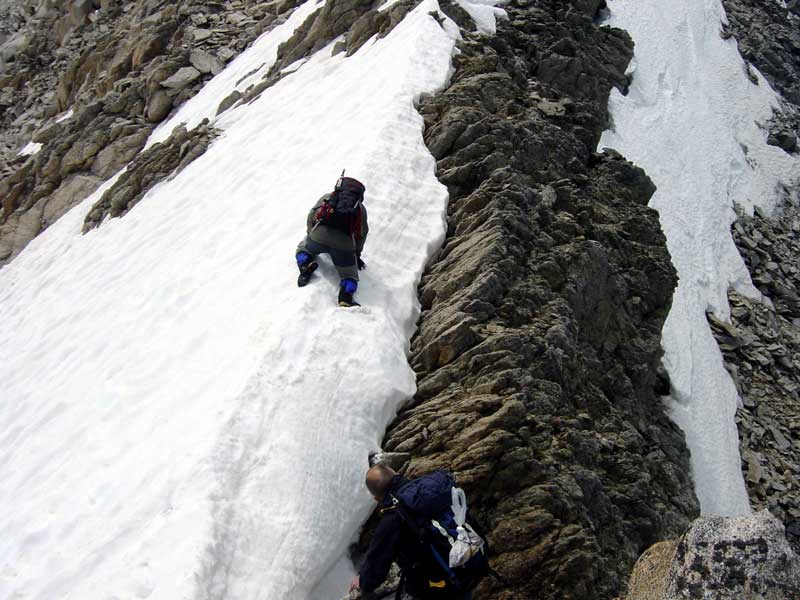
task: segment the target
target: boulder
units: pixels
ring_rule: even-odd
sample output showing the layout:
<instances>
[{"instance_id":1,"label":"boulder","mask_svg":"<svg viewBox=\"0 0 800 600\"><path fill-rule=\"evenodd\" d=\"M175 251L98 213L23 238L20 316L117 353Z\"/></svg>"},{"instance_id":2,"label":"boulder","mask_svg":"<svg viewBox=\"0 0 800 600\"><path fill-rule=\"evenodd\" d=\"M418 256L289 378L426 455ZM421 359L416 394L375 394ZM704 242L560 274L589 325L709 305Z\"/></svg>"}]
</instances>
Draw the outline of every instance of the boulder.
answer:
<instances>
[{"instance_id":1,"label":"boulder","mask_svg":"<svg viewBox=\"0 0 800 600\"><path fill-rule=\"evenodd\" d=\"M654 544L643 554L637 563L629 581L627 600L664 600L666 591L667 579L670 567L675 556L675 552L678 545L676 541L666 541Z\"/></svg>"},{"instance_id":2,"label":"boulder","mask_svg":"<svg viewBox=\"0 0 800 600\"><path fill-rule=\"evenodd\" d=\"M98 153L91 167L91 172L98 177L105 179L112 176L121 168L134 158L143 147L147 140L151 131L148 126L141 131L135 133L124 137L113 142Z\"/></svg>"},{"instance_id":3,"label":"boulder","mask_svg":"<svg viewBox=\"0 0 800 600\"><path fill-rule=\"evenodd\" d=\"M169 94L163 90L158 90L151 96L147 106L147 112L146 116L148 121L152 123L157 123L163 120L169 113L172 109L173 105L173 101Z\"/></svg>"},{"instance_id":4,"label":"boulder","mask_svg":"<svg viewBox=\"0 0 800 600\"><path fill-rule=\"evenodd\" d=\"M53 223L70 209L96 190L102 181L98 177L77 174L68 177L64 180L56 191L51 194L44 205L42 215L42 225L46 226Z\"/></svg>"},{"instance_id":5,"label":"boulder","mask_svg":"<svg viewBox=\"0 0 800 600\"><path fill-rule=\"evenodd\" d=\"M70 18L72 25L78 27L84 24L91 12L95 9L92 0L74 0L70 9Z\"/></svg>"},{"instance_id":6,"label":"boulder","mask_svg":"<svg viewBox=\"0 0 800 600\"><path fill-rule=\"evenodd\" d=\"M751 516L731 517L710 516L696 519L678 543L666 542L653 546L637 562L630 580L627 600L685 600L689 598L705 598L717 600L786 600L800 597L800 558L793 552L786 539L783 524L766 510Z\"/></svg>"}]
</instances>

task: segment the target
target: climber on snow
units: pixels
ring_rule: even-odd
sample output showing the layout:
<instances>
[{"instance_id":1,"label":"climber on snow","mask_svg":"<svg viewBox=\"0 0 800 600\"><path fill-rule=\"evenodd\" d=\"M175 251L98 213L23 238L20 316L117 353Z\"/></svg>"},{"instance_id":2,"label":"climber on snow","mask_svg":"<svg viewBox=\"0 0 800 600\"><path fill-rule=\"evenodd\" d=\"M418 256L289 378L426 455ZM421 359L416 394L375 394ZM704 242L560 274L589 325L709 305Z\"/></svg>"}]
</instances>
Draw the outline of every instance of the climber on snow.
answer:
<instances>
[{"instance_id":1,"label":"climber on snow","mask_svg":"<svg viewBox=\"0 0 800 600\"><path fill-rule=\"evenodd\" d=\"M408 481L386 465L378 464L367 470L366 486L378 504L381 519L373 535L358 575L352 582L350 588L351 594L359 589L366 599L387 577L392 563L396 562L401 571L401 582L397 597L404 591L414 598L421 600L470 600L471 591L486 574L495 574L489 567L485 542L475 529L467 513L466 499L462 490L456 486L453 476L445 471L438 471Z\"/></svg>"},{"instance_id":2,"label":"climber on snow","mask_svg":"<svg viewBox=\"0 0 800 600\"><path fill-rule=\"evenodd\" d=\"M365 185L353 178L344 176L344 170L332 192L322 196L310 210L307 217L307 235L296 249L296 261L299 269L298 286L305 286L318 266L316 256L320 254L329 254L341 279L339 289L338 300L339 306L347 307L360 306L354 301L353 296L358 286L358 271L366 268L361 256L368 232L367 213L363 203L364 199Z\"/></svg>"}]
</instances>

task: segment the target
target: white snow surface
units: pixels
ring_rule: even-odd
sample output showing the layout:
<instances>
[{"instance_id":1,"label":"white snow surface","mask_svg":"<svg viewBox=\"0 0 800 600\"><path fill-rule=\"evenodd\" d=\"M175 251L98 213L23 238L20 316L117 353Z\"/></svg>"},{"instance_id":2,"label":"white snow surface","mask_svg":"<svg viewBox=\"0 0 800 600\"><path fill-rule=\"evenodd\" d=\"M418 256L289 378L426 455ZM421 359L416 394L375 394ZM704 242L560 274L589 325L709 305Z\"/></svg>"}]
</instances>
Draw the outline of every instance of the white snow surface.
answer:
<instances>
[{"instance_id":1,"label":"white snow surface","mask_svg":"<svg viewBox=\"0 0 800 600\"><path fill-rule=\"evenodd\" d=\"M56 118L56 123L60 123L72 118L74 114L74 113L73 109L70 109L64 113Z\"/></svg>"},{"instance_id":2,"label":"white snow surface","mask_svg":"<svg viewBox=\"0 0 800 600\"><path fill-rule=\"evenodd\" d=\"M707 309L724 319L730 318L726 292L732 287L752 297L760 297L729 234L736 203L750 213L756 204L771 211L783 185L792 187L800 170L798 161L777 148L766 145L767 134L759 125L769 120L778 98L760 74L758 86L750 82L734 40L720 38L720 24L727 21L720 0L611 0L609 24L629 31L635 43L632 84L627 97L613 91L610 106L614 126L602 136L600 147L612 147L646 170L658 188L650 203L658 211L672 259L680 279L663 333L664 359L673 387L669 405L673 419L684 430L692 456L692 472L703 513L725 515L748 514L750 507L741 472L735 416L738 392L723 366L721 354L705 318Z\"/></svg>"},{"instance_id":3,"label":"white snow surface","mask_svg":"<svg viewBox=\"0 0 800 600\"><path fill-rule=\"evenodd\" d=\"M33 155L39 152L42 147L41 143L30 142L18 152L18 156L28 156Z\"/></svg>"},{"instance_id":4,"label":"white snow surface","mask_svg":"<svg viewBox=\"0 0 800 600\"><path fill-rule=\"evenodd\" d=\"M466 11L476 24L477 30L481 33L488 35L494 35L496 32L496 18L507 18L507 13L496 5L503 4L508 0L456 0L457 4Z\"/></svg>"},{"instance_id":5,"label":"white snow surface","mask_svg":"<svg viewBox=\"0 0 800 600\"><path fill-rule=\"evenodd\" d=\"M215 123L224 132L203 155L170 181L159 183L125 218L109 220L86 236L80 233L84 217L112 180L41 234L0 275L0 379L3 383L0 430L0 597L43 600L180 599L326 599L342 597L352 572L345 550L373 505L362 483L369 451L377 451L387 423L416 387L406 356L419 311L415 288L427 260L444 239L447 192L434 176L434 161L422 142L422 122L413 102L447 84L457 29L449 20L442 29L428 13L439 8L435 0L425 0L391 33L348 58L324 48L250 104L226 111ZM318 197L331 189L342 168L366 184L371 229L364 254L367 264L357 296L363 308L336 308L338 277L325 259L309 287L296 288L295 246L304 235L306 212ZM221 99L264 74L275 59L275 48L318 4L309 0L286 23L263 36L152 136L155 144L180 122L192 124L213 116Z\"/></svg>"}]
</instances>

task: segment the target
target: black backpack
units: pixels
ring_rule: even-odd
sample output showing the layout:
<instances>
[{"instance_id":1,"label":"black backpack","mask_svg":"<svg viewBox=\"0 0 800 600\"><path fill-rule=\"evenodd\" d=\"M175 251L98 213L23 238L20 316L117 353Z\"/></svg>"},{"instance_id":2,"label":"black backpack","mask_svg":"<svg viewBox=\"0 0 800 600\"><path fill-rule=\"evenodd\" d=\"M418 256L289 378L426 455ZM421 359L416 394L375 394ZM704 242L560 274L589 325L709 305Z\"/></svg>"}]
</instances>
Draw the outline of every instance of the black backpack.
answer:
<instances>
[{"instance_id":1,"label":"black backpack","mask_svg":"<svg viewBox=\"0 0 800 600\"><path fill-rule=\"evenodd\" d=\"M317 222L337 229L351 235L359 236L361 227L361 206L364 197L365 187L362 183L352 177L346 177L342 174L333 191L322 203L315 213Z\"/></svg>"},{"instance_id":2,"label":"black backpack","mask_svg":"<svg viewBox=\"0 0 800 600\"><path fill-rule=\"evenodd\" d=\"M458 488L452 475L444 470L435 472L407 482L391 497L393 506L403 520L413 531L419 542L420 554L410 569L403 573L403 585L414 595L424 599L451 598L473 589L487 574L493 574L488 562L486 543L470 524L471 519L467 516L461 530L462 535L467 534L471 540L470 558L458 566L450 566L451 551L459 536L457 518L454 510L456 494L460 494L463 504L463 513L467 512L463 492Z\"/></svg>"}]
</instances>

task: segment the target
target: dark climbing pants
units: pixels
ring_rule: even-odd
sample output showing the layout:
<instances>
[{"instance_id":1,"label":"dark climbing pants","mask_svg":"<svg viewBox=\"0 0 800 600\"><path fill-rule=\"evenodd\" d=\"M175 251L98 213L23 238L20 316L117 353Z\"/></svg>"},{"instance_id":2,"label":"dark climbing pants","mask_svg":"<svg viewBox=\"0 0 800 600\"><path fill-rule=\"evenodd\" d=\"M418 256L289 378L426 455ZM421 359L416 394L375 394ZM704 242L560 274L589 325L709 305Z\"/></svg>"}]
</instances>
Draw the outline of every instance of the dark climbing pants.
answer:
<instances>
[{"instance_id":1,"label":"dark climbing pants","mask_svg":"<svg viewBox=\"0 0 800 600\"><path fill-rule=\"evenodd\" d=\"M314 241L310 237L306 237L298 246L295 253L305 252L313 256L321 254L328 254L331 258L341 279L351 279L358 282L357 258L354 251L345 251L332 248Z\"/></svg>"}]
</instances>

